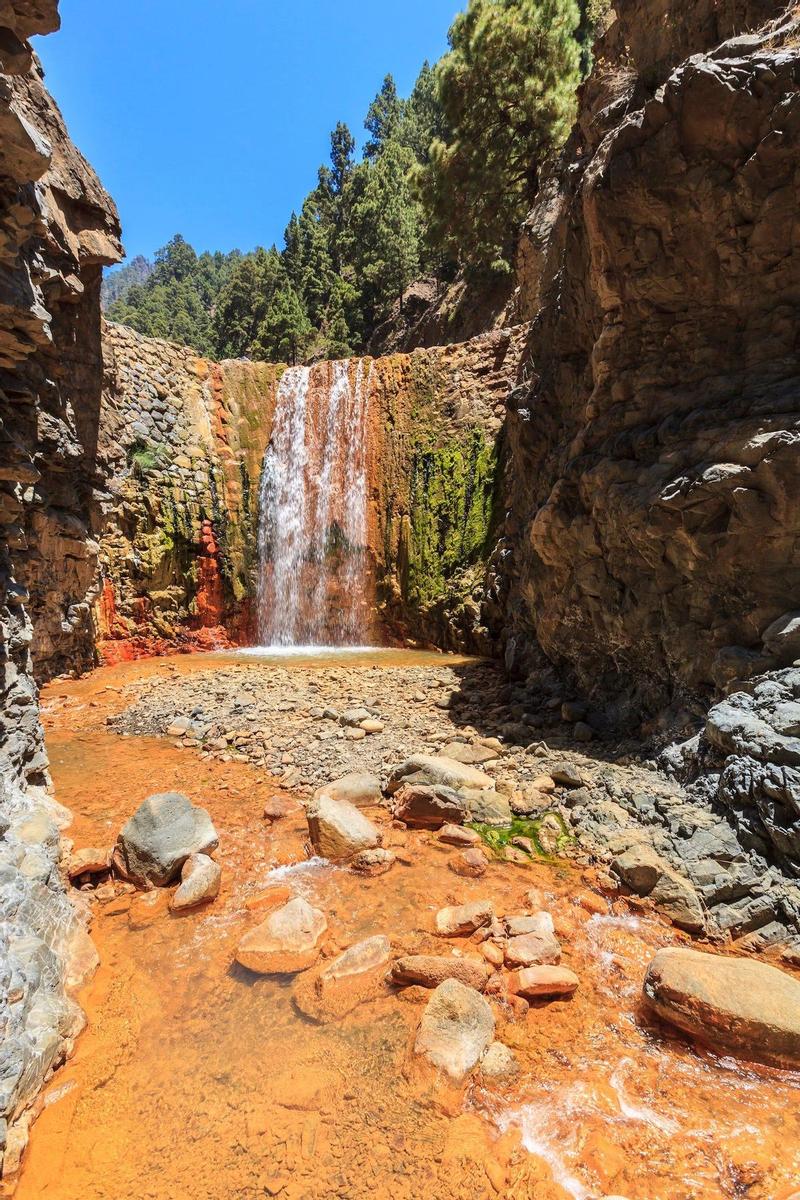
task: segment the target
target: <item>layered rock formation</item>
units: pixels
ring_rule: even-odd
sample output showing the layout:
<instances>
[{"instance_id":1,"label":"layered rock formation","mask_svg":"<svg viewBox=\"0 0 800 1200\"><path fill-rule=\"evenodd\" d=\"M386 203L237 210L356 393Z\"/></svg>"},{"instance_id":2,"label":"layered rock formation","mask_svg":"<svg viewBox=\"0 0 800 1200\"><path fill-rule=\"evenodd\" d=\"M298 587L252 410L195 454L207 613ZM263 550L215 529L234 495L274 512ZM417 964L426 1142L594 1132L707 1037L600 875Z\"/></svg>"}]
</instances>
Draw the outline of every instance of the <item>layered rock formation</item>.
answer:
<instances>
[{"instance_id":1,"label":"layered rock formation","mask_svg":"<svg viewBox=\"0 0 800 1200\"><path fill-rule=\"evenodd\" d=\"M265 449L269 444L283 367L243 360L216 364L197 358L194 352L106 323L103 339L105 374L97 463L107 490L97 514L101 571L95 615L101 649L106 658L178 645L218 644L254 638L260 482ZM499 520L502 431L506 398L516 378L525 331L516 328L485 335L466 343L369 360L365 437L368 481L368 552L380 637L417 638L453 649L493 651L502 625L499 591L487 592L483 583ZM332 364L320 363L311 370L308 411L325 413L333 376Z\"/></svg>"},{"instance_id":2,"label":"layered rock formation","mask_svg":"<svg viewBox=\"0 0 800 1200\"><path fill-rule=\"evenodd\" d=\"M597 48L598 62L583 91L579 121L559 170L546 187L526 226L521 255L520 314L533 319L529 348L529 383L515 391L510 418L514 560L508 632L519 662L525 645L537 641L553 661L574 671L584 691L616 699L622 712L652 711L682 696L708 697L716 685L763 667L761 637L772 621L795 606L800 582L798 478L798 221L796 205L800 66L796 21L775 3L667 3L661 0L619 0L616 21Z\"/></svg>"},{"instance_id":3,"label":"layered rock formation","mask_svg":"<svg viewBox=\"0 0 800 1200\"><path fill-rule=\"evenodd\" d=\"M41 70L26 39L58 28L57 0L6 0L0 6L0 466L0 964L0 1148L3 1176L14 1174L26 1137L26 1107L78 1028L81 1016L64 988L68 960L85 942L82 925L65 894L58 870L60 812L46 794L47 767L31 663L31 644L35 639L44 669L53 674L77 656L92 654L91 600L96 578L97 549L88 532L100 398L99 296L102 265L120 257L119 228L114 206L67 135L59 112L43 87Z\"/></svg>"}]
</instances>

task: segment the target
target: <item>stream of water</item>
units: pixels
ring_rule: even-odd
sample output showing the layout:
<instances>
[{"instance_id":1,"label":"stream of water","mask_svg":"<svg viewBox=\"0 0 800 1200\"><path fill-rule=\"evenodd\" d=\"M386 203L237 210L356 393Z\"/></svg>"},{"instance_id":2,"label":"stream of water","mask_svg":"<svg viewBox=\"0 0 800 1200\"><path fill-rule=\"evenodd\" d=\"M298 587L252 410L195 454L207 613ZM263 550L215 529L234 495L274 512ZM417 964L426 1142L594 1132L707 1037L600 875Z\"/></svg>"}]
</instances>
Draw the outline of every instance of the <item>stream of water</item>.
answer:
<instances>
[{"instance_id":1,"label":"stream of water","mask_svg":"<svg viewBox=\"0 0 800 1200\"><path fill-rule=\"evenodd\" d=\"M102 968L81 997L90 1019L75 1056L53 1081L34 1131L16 1200L265 1200L377 1200L597 1200L613 1194L632 1200L790 1200L800 1185L800 1078L698 1052L643 1018L638 1000L647 963L659 947L688 940L665 923L600 899L569 864L495 862L484 880L457 879L447 868L449 851L427 832L387 831L401 859L389 874L370 880L305 856L306 824L301 808L270 829L261 820L262 805L280 786L250 764L204 760L164 739L123 738L106 729L106 717L126 705L125 688L164 673L209 670L209 657L108 667L81 681L49 685L44 694L48 743L59 799L76 814L70 834L79 846L108 844L139 801L155 790L181 789L209 808L220 835L223 892L211 907L182 917L170 915L163 892L93 902ZM429 944L434 912L444 904L492 895L497 911L519 911L529 888L538 887L581 985L574 999L535 1006L524 1019L501 1018L496 1035L517 1053L520 1077L509 1085L475 1086L455 1105L414 1075L410 1051L424 998L383 988L342 1018L316 1025L294 1005L299 981L254 977L233 965L235 945L261 916L247 907L270 887L291 887L324 910L330 923L330 952L381 932L407 953ZM298 659L298 671L328 670L324 657ZM374 672L388 657L352 656ZM263 660L238 669L269 670Z\"/></svg>"},{"instance_id":2,"label":"stream of water","mask_svg":"<svg viewBox=\"0 0 800 1200\"><path fill-rule=\"evenodd\" d=\"M367 642L369 625L367 531L367 422L373 363L360 359L287 369L280 382L272 437L265 456L261 479L259 524L258 633L261 644L270 647L327 645L346 646Z\"/></svg>"}]
</instances>

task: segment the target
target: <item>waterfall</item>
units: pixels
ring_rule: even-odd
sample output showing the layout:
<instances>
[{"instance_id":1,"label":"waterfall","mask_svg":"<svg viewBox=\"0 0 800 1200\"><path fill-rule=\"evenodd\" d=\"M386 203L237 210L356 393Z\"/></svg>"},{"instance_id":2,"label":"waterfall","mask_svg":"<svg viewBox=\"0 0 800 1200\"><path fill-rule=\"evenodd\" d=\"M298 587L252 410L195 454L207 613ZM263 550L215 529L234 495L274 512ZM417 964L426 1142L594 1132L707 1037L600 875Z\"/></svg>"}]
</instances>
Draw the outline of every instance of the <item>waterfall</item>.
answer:
<instances>
[{"instance_id":1,"label":"waterfall","mask_svg":"<svg viewBox=\"0 0 800 1200\"><path fill-rule=\"evenodd\" d=\"M258 554L258 637L263 646L329 645L346 646L366 643L369 631L369 598L367 496L367 418L374 363L348 360L308 367L292 367L284 373L279 386L272 438L265 454L260 488Z\"/></svg>"}]
</instances>

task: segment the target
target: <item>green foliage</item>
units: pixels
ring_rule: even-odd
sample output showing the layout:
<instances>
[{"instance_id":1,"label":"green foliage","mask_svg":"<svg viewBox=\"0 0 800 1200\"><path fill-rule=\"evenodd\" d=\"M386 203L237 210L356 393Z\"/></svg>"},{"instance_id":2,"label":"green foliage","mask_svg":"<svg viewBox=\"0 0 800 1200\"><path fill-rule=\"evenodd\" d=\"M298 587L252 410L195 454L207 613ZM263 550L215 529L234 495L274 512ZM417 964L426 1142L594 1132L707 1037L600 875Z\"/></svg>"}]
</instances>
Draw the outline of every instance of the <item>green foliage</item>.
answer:
<instances>
[{"instance_id":1,"label":"green foliage","mask_svg":"<svg viewBox=\"0 0 800 1200\"><path fill-rule=\"evenodd\" d=\"M518 228L536 192L542 163L566 138L574 118L576 89L580 79L580 47L576 35L580 18L576 0L469 0L467 10L456 18L450 32L451 50L436 67L438 91L447 133L436 138L430 150L430 162L419 170L418 184L428 220L430 243L463 263L508 271Z\"/></svg>"},{"instance_id":2,"label":"green foliage","mask_svg":"<svg viewBox=\"0 0 800 1200\"><path fill-rule=\"evenodd\" d=\"M407 548L407 591L409 601L421 608L433 603L447 591L449 581L466 567L482 558L486 553L492 529L498 456L495 444L487 440L484 430L476 427L461 441L453 441L439 448L421 448L415 456L412 465L410 508L410 543Z\"/></svg>"},{"instance_id":3,"label":"green foliage","mask_svg":"<svg viewBox=\"0 0 800 1200\"><path fill-rule=\"evenodd\" d=\"M542 162L566 137L573 117L580 62L579 37L588 46L595 24L603 18L609 0L579 0L549 0L468 0L467 10L457 17L450 33L451 50L434 69L426 61L409 97L402 99L390 74L366 112L364 154L357 162L355 137L342 121L332 131L329 162L319 167L316 185L286 226L283 249L261 247L248 254L198 254L179 233L157 253L150 275L136 274L117 291L108 315L146 335L179 341L215 358L249 357L274 361L349 355L363 350L377 326L389 317L411 282L425 271L446 275L458 264L509 270L516 232L535 192Z\"/></svg>"},{"instance_id":4,"label":"green foliage","mask_svg":"<svg viewBox=\"0 0 800 1200\"><path fill-rule=\"evenodd\" d=\"M164 445L152 445L138 439L129 448L127 454L128 463L135 477L141 479L153 472L164 468L168 460L168 451Z\"/></svg>"}]
</instances>

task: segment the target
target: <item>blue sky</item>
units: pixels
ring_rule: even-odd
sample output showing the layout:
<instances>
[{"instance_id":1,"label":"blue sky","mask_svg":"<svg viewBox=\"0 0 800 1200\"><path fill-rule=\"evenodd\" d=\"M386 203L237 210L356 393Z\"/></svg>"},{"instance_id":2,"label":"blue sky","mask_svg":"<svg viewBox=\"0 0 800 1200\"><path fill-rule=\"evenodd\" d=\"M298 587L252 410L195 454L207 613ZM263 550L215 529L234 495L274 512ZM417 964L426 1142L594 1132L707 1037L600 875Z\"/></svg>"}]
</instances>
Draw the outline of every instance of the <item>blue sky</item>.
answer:
<instances>
[{"instance_id":1,"label":"blue sky","mask_svg":"<svg viewBox=\"0 0 800 1200\"><path fill-rule=\"evenodd\" d=\"M33 41L46 69L47 83L61 107L74 140L94 166L119 206L128 256L151 254L179 230L198 250L247 248L280 241L287 219L315 183L318 164L327 159L330 129L342 118L360 138L366 110L387 72L394 74L402 94L408 93L425 58L433 61L445 51L449 26L461 0L61 0L62 31Z\"/></svg>"}]
</instances>

